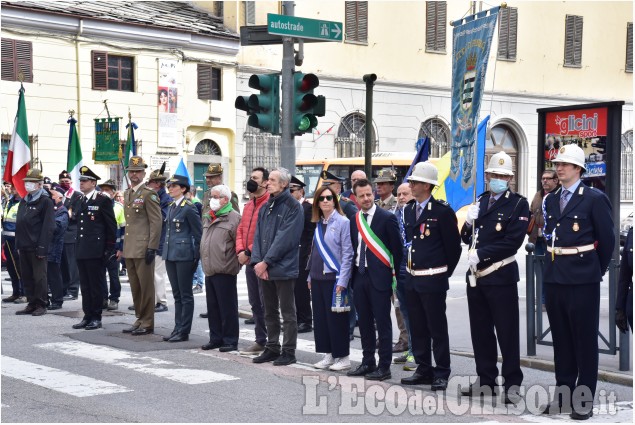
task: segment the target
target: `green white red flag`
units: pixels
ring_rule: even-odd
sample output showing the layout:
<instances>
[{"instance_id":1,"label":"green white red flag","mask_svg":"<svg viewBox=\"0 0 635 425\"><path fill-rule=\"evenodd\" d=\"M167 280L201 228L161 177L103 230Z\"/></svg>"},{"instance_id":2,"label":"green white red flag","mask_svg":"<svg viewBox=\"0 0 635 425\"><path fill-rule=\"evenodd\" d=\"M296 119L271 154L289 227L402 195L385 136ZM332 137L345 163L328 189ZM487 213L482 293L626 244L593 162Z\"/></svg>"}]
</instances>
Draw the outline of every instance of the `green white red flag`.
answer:
<instances>
[{"instance_id":1,"label":"green white red flag","mask_svg":"<svg viewBox=\"0 0 635 425\"><path fill-rule=\"evenodd\" d=\"M21 85L18 102L18 108L14 124L14 128L9 147L5 169L3 177L5 182L10 182L17 190L21 197L25 197L27 193L24 184L24 178L29 168L31 157L28 133L27 118L24 95L24 87Z\"/></svg>"},{"instance_id":2,"label":"green white red flag","mask_svg":"<svg viewBox=\"0 0 635 425\"><path fill-rule=\"evenodd\" d=\"M73 189L80 190L79 186L80 168L83 164L83 158L78 134L76 126L77 121L72 117L66 122L70 124L69 135L68 149L67 162L67 169L71 177Z\"/></svg>"}]
</instances>

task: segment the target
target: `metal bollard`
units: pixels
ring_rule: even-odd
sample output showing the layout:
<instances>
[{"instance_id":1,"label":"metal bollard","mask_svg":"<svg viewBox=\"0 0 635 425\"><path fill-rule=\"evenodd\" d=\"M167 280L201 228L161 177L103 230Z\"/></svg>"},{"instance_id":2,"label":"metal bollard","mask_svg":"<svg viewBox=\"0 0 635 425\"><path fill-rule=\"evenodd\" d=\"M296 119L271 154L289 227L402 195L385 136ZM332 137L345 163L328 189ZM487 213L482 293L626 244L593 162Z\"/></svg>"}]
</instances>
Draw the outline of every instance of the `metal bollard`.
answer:
<instances>
[{"instance_id":1,"label":"metal bollard","mask_svg":"<svg viewBox=\"0 0 635 425\"><path fill-rule=\"evenodd\" d=\"M535 249L535 245L531 243L528 243L524 246L527 252L526 261L526 316L527 338L527 356L536 356L535 320L535 285L534 262L535 257L534 253Z\"/></svg>"}]
</instances>

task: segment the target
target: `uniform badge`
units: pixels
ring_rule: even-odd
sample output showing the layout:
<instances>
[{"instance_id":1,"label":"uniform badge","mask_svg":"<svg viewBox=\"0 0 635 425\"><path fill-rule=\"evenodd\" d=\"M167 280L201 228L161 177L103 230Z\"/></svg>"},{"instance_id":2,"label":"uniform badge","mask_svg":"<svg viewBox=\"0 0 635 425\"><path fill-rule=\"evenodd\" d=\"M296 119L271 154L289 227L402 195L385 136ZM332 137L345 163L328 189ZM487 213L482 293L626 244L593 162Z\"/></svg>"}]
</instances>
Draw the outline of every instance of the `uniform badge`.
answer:
<instances>
[{"instance_id":1,"label":"uniform badge","mask_svg":"<svg viewBox=\"0 0 635 425\"><path fill-rule=\"evenodd\" d=\"M578 232L580 228L579 227L578 223L576 222L575 221L572 227L572 229L574 232Z\"/></svg>"},{"instance_id":2,"label":"uniform badge","mask_svg":"<svg viewBox=\"0 0 635 425\"><path fill-rule=\"evenodd\" d=\"M496 231L501 231L502 229L502 227L500 223L497 223L495 227Z\"/></svg>"},{"instance_id":3,"label":"uniform badge","mask_svg":"<svg viewBox=\"0 0 635 425\"><path fill-rule=\"evenodd\" d=\"M430 236L430 230L428 229L426 229L425 234L425 236Z\"/></svg>"}]
</instances>

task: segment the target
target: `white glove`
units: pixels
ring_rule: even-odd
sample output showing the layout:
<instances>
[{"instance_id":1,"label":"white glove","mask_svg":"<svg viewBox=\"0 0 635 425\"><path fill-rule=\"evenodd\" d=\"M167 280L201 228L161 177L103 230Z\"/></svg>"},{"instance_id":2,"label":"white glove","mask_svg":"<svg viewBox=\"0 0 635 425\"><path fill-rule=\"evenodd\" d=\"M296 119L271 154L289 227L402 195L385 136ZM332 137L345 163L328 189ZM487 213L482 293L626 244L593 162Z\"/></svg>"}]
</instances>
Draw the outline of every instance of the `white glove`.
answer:
<instances>
[{"instance_id":1,"label":"white glove","mask_svg":"<svg viewBox=\"0 0 635 425\"><path fill-rule=\"evenodd\" d=\"M475 219L477 219L480 211L480 207L479 204L474 204L469 207L467 212L466 221L470 226L472 225Z\"/></svg>"},{"instance_id":2,"label":"white glove","mask_svg":"<svg viewBox=\"0 0 635 425\"><path fill-rule=\"evenodd\" d=\"M468 264L470 268L476 268L477 265L480 261L479 256L478 258L477 250L473 249L469 251L468 258Z\"/></svg>"}]
</instances>

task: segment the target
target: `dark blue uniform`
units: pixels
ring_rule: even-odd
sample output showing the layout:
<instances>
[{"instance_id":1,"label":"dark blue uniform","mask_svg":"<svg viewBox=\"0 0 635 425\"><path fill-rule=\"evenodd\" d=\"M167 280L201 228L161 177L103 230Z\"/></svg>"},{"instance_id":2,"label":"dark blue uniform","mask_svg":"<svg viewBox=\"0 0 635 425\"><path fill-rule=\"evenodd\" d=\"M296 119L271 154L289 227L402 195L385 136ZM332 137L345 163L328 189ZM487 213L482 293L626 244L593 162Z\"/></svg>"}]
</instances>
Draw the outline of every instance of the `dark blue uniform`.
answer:
<instances>
[{"instance_id":1,"label":"dark blue uniform","mask_svg":"<svg viewBox=\"0 0 635 425\"><path fill-rule=\"evenodd\" d=\"M529 222L529 206L526 198L507 189L488 209L492 194L488 191L479 196L479 216L473 223L474 231L478 231L475 248L480 261L476 268L481 273L497 269L484 276L478 277L475 288L467 284L467 294L470 322L471 335L479 384L494 391L499 373L497 365L497 338L503 360L501 371L504 380L503 386L507 392L512 386L521 386L523 375L520 366L519 320L519 307L517 285L519 278L518 262L511 260L521 246L525 238ZM461 232L462 241L471 246L473 227L465 223ZM501 261L506 259L510 262L497 268Z\"/></svg>"},{"instance_id":2,"label":"dark blue uniform","mask_svg":"<svg viewBox=\"0 0 635 425\"><path fill-rule=\"evenodd\" d=\"M631 332L633 329L633 295L632 291L633 287L633 228L631 227L628 233L621 257L620 272L618 283L616 302L616 309L624 312L627 318L631 328Z\"/></svg>"},{"instance_id":3,"label":"dark blue uniform","mask_svg":"<svg viewBox=\"0 0 635 425\"><path fill-rule=\"evenodd\" d=\"M417 200L411 200L404 208L404 229L409 252L406 264L405 286L413 355L418 366L416 373L426 377L448 379L451 372L448 329L446 314L446 295L449 288L449 279L458 263L461 253L461 245L456 216L451 207L444 201L431 197L417 220L416 218ZM429 275L413 276L416 271L442 268L447 267L446 271ZM432 352L434 356L436 366L432 367Z\"/></svg>"},{"instance_id":4,"label":"dark blue uniform","mask_svg":"<svg viewBox=\"0 0 635 425\"><path fill-rule=\"evenodd\" d=\"M556 385L568 387L572 394L576 386L586 386L591 392L586 394L592 401L596 389L598 370L598 342L600 282L609 264L615 245L615 239L610 202L604 193L580 183L569 199L563 211L559 211L562 188L547 195L543 201L545 216L545 235L548 247L543 277L546 300L546 308L552 333L555 365ZM556 248L577 248L591 245L590 250L569 255L560 254ZM568 405L569 400L565 399L554 403Z\"/></svg>"}]
</instances>

